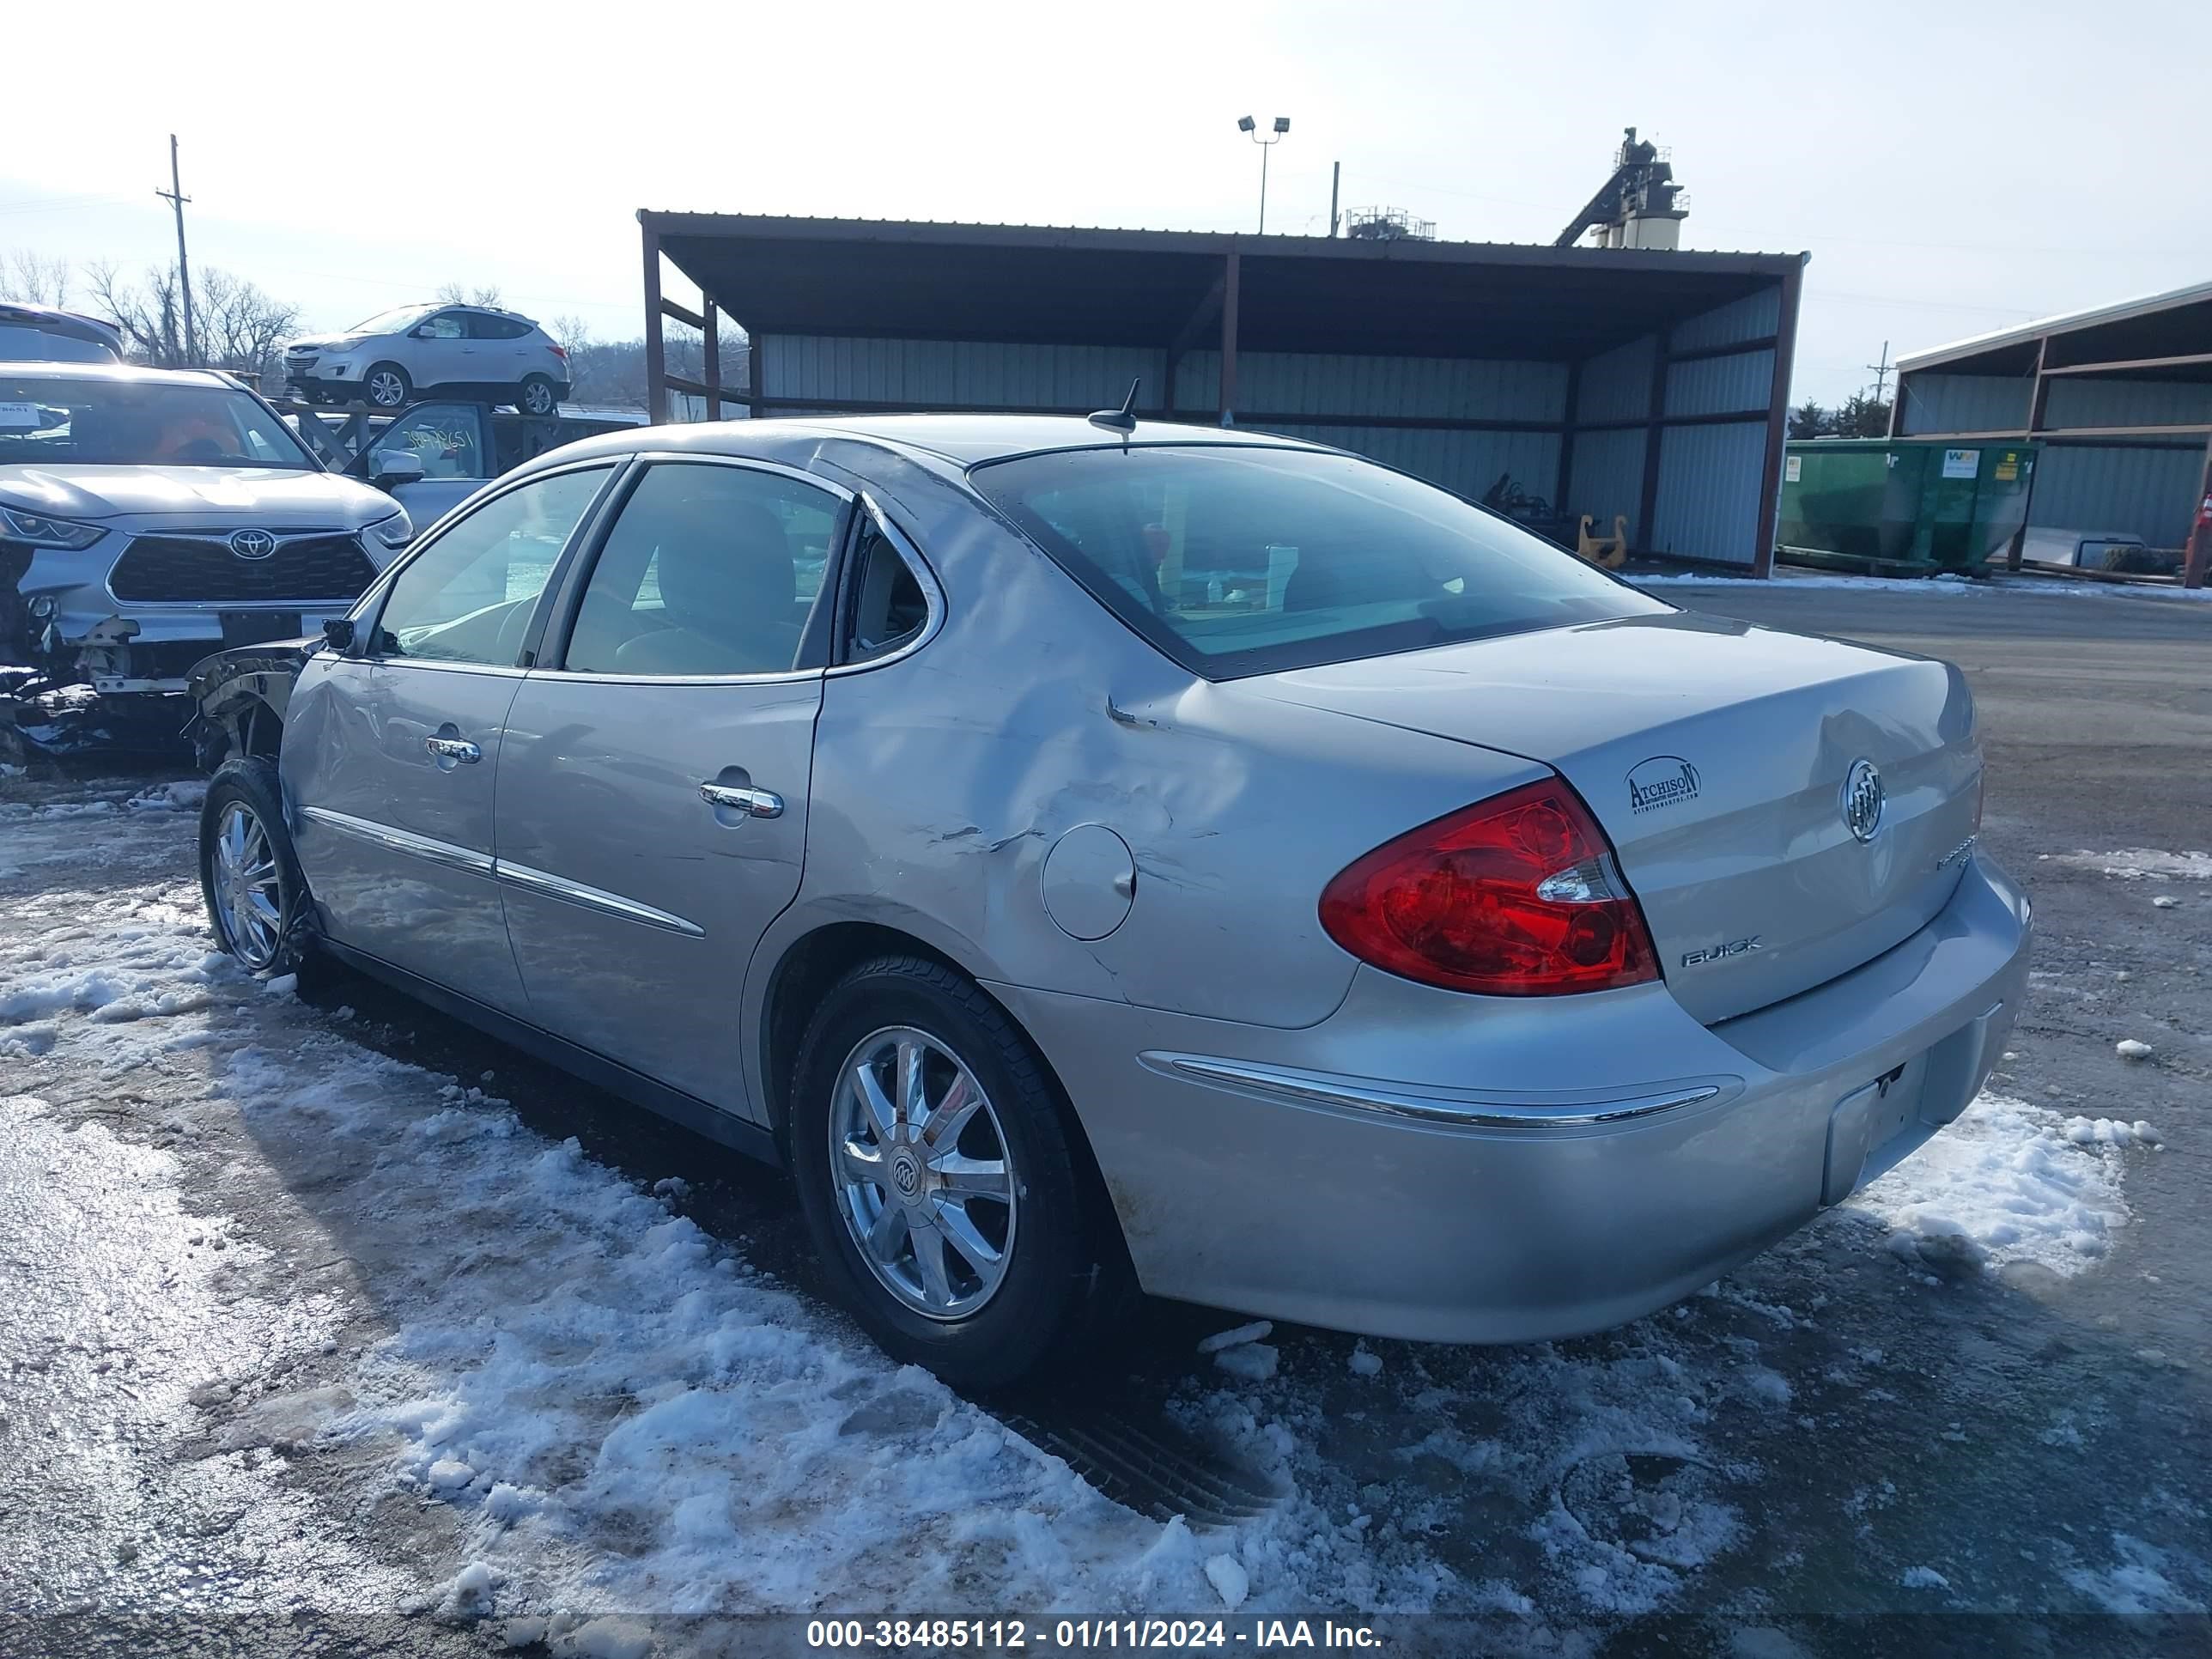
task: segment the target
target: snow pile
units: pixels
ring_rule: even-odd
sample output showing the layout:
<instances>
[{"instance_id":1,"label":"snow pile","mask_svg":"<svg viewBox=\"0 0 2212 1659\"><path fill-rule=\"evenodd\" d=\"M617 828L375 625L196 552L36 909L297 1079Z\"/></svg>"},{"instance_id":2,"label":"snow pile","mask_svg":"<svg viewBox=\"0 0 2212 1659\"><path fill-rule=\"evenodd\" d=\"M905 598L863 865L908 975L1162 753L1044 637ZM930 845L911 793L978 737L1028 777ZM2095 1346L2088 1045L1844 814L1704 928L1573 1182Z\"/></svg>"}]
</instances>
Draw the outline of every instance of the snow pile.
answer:
<instances>
[{"instance_id":1,"label":"snow pile","mask_svg":"<svg viewBox=\"0 0 2212 1659\"><path fill-rule=\"evenodd\" d=\"M1888 1224L1893 1248L1904 1255L1966 1256L1992 1267L2025 1260L2066 1275L2079 1272L2106 1255L2113 1232L2127 1224L2118 1164L2103 1149L2124 1144L2110 1137L2081 1142L2057 1112L2010 1097L1984 1093L1954 1124L1847 1202Z\"/></svg>"},{"instance_id":2,"label":"snow pile","mask_svg":"<svg viewBox=\"0 0 2212 1659\"><path fill-rule=\"evenodd\" d=\"M1627 579L1638 587L1674 586L1751 587L1779 592L1820 589L1929 594L1954 597L1988 591L1963 578L1945 576L1925 579L1869 578L1836 574L1820 575L1778 574L1771 578L1687 573L1662 574L1637 574Z\"/></svg>"},{"instance_id":3,"label":"snow pile","mask_svg":"<svg viewBox=\"0 0 2212 1659\"><path fill-rule=\"evenodd\" d=\"M2212 853L2197 850L2172 852L2145 848L2125 848L2100 853L2084 849L2069 854L2047 855L2050 861L2120 879L2212 879Z\"/></svg>"},{"instance_id":4,"label":"snow pile","mask_svg":"<svg viewBox=\"0 0 2212 1659\"><path fill-rule=\"evenodd\" d=\"M2152 1046L2136 1039L2122 1039L2115 1045L2117 1053L2121 1059L2130 1060L2140 1060L2150 1059L2155 1052Z\"/></svg>"},{"instance_id":5,"label":"snow pile","mask_svg":"<svg viewBox=\"0 0 2212 1659\"><path fill-rule=\"evenodd\" d=\"M2116 1146L2141 1145L2153 1146L2161 1145L2161 1137L2148 1122L2075 1116L2067 1119L2061 1131L2067 1140L2077 1146L2101 1145Z\"/></svg>"},{"instance_id":6,"label":"snow pile","mask_svg":"<svg viewBox=\"0 0 2212 1659\"><path fill-rule=\"evenodd\" d=\"M2180 1570L2166 1553L2127 1534L2115 1532L2111 1537L2118 1564L2101 1572L2077 1567L2063 1574L2067 1584L2110 1613L2124 1616L2207 1613L2207 1603L2187 1594L2173 1582Z\"/></svg>"}]
</instances>

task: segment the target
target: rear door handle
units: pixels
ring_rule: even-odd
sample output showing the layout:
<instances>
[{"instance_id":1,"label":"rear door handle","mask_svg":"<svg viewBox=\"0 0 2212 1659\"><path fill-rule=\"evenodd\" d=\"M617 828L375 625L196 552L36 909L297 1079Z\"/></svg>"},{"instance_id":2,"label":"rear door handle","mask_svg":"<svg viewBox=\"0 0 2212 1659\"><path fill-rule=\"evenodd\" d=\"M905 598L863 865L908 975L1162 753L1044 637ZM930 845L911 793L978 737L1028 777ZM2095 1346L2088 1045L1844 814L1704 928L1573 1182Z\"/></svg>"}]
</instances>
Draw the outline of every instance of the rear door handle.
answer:
<instances>
[{"instance_id":1,"label":"rear door handle","mask_svg":"<svg viewBox=\"0 0 2212 1659\"><path fill-rule=\"evenodd\" d=\"M710 780L699 783L700 796L712 806L732 810L756 818L776 818L783 813L785 803L781 797L772 792L751 787L724 784Z\"/></svg>"},{"instance_id":2,"label":"rear door handle","mask_svg":"<svg viewBox=\"0 0 2212 1659\"><path fill-rule=\"evenodd\" d=\"M482 759L482 750L477 744L467 740L431 735L424 739L426 750L437 757L462 763L477 763Z\"/></svg>"}]
</instances>

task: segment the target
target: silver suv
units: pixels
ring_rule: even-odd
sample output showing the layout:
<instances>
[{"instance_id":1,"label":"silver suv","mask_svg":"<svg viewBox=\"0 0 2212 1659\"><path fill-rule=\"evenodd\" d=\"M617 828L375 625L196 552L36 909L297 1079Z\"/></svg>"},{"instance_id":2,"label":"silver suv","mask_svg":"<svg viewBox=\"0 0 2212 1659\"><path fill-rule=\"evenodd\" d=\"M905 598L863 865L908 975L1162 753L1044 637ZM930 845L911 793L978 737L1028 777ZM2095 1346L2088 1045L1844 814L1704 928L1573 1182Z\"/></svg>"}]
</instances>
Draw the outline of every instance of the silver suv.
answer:
<instances>
[{"instance_id":1,"label":"silver suv","mask_svg":"<svg viewBox=\"0 0 2212 1659\"><path fill-rule=\"evenodd\" d=\"M225 374L85 363L0 364L0 660L31 662L58 678L85 680L103 694L179 692L191 664L222 647L295 636L345 611L413 535L407 513L385 491L327 471L274 409Z\"/></svg>"},{"instance_id":2,"label":"silver suv","mask_svg":"<svg viewBox=\"0 0 2212 1659\"><path fill-rule=\"evenodd\" d=\"M566 352L532 319L509 311L484 306L416 304L380 313L338 334L307 337L289 343L285 357L289 388L311 401L363 401L378 409L395 410L422 396L436 395L513 404L526 415L550 416L570 392L571 376Z\"/></svg>"}]
</instances>

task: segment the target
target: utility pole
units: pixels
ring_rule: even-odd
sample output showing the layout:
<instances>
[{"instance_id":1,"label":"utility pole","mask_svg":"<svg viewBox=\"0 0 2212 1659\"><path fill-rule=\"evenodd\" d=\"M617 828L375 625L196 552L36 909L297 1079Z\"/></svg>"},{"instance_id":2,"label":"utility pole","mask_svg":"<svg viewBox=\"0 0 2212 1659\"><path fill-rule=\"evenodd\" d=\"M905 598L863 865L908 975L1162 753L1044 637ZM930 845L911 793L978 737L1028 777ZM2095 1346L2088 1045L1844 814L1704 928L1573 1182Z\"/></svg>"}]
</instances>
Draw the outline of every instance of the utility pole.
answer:
<instances>
[{"instance_id":1,"label":"utility pole","mask_svg":"<svg viewBox=\"0 0 2212 1659\"><path fill-rule=\"evenodd\" d=\"M1887 380L1892 368L1888 357L1890 343L1886 340L1883 345L1881 362L1877 364L1863 366L1877 373L1877 380L1875 401L1878 404L1886 401L1886 389Z\"/></svg>"},{"instance_id":2,"label":"utility pole","mask_svg":"<svg viewBox=\"0 0 2212 1659\"><path fill-rule=\"evenodd\" d=\"M178 266L183 314L185 354L188 366L197 366L199 356L194 328L183 210L184 204L191 199L181 193L177 137L173 133L170 137L172 164L172 188L167 191L155 191L157 197L170 202L174 211L178 241Z\"/></svg>"},{"instance_id":3,"label":"utility pole","mask_svg":"<svg viewBox=\"0 0 2212 1659\"><path fill-rule=\"evenodd\" d=\"M1328 234L1331 239L1337 237L1339 223L1339 207L1341 161L1333 163L1332 179L1332 191Z\"/></svg>"}]
</instances>

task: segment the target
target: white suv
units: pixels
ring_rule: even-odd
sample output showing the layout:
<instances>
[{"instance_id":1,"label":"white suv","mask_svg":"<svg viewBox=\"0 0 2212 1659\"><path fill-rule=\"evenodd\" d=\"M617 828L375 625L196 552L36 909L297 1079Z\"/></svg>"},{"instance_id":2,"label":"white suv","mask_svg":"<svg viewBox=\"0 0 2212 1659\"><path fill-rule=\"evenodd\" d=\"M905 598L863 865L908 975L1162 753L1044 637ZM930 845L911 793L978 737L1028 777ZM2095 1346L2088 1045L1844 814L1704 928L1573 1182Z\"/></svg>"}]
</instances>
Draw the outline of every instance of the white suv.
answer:
<instances>
[{"instance_id":1,"label":"white suv","mask_svg":"<svg viewBox=\"0 0 2212 1659\"><path fill-rule=\"evenodd\" d=\"M286 374L290 390L311 401L363 401L378 409L395 410L422 396L435 394L513 404L525 415L551 416L571 389L567 353L532 319L512 312L483 306L418 304L395 308L374 316L340 334L303 337L286 346Z\"/></svg>"}]
</instances>

